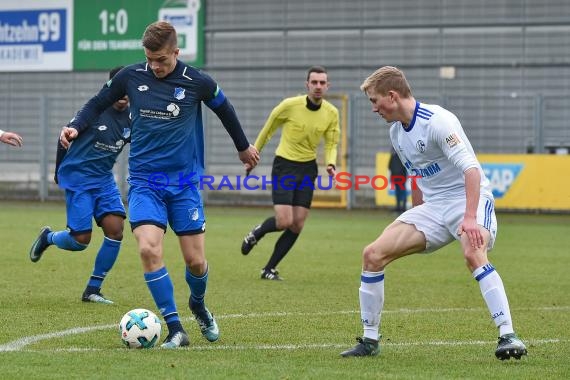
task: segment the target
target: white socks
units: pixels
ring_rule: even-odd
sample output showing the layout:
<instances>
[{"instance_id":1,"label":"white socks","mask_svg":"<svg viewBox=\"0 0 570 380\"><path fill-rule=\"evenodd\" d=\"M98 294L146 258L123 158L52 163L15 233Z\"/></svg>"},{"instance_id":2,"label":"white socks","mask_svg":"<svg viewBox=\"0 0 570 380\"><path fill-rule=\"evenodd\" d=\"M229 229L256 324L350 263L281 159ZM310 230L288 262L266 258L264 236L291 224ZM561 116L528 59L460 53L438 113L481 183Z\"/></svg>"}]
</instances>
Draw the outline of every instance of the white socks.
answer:
<instances>
[{"instance_id":1,"label":"white socks","mask_svg":"<svg viewBox=\"0 0 570 380\"><path fill-rule=\"evenodd\" d=\"M364 331L363 336L370 339L377 340L379 339L380 316L384 302L384 272L371 272L363 271L361 275L361 285L359 289L359 293L361 314L361 320L363 324Z\"/></svg>"},{"instance_id":2,"label":"white socks","mask_svg":"<svg viewBox=\"0 0 570 380\"><path fill-rule=\"evenodd\" d=\"M499 329L499 335L501 336L505 334L514 332L512 322L509 306L505 290L501 278L492 265L489 263L477 269L473 273L473 277L479 282L480 290L489 310L491 317L496 325Z\"/></svg>"}]
</instances>

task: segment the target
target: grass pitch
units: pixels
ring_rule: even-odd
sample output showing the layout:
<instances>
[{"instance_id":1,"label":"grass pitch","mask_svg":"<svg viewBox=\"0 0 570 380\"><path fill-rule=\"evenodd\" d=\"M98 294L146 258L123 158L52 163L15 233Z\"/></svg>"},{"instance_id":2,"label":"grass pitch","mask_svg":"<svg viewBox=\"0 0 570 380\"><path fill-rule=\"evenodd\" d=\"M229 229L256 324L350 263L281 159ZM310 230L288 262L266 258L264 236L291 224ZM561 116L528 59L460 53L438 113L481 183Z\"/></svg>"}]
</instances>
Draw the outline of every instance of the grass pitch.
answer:
<instances>
[{"instance_id":1,"label":"grass pitch","mask_svg":"<svg viewBox=\"0 0 570 380\"><path fill-rule=\"evenodd\" d=\"M103 293L117 303L112 306L82 303L80 299L103 235L96 229L90 247L82 252L64 252L50 246L40 262L31 264L27 253L41 226L48 225L58 230L66 226L64 203L0 203L1 264L0 275L0 379L94 379L155 377L174 379L352 379L424 379L505 379L570 378L570 282L568 272L570 257L570 216L498 214L499 236L490 257L505 283L517 334L527 343L529 355L518 361L502 362L494 358L497 332L488 315L478 287L466 269L457 242L431 255L414 255L392 263L386 270L386 299L382 323L383 340L380 357L343 359L338 354L355 343L354 338L362 334L359 318L358 293L362 248L376 237L395 215L378 211L312 210L300 239L279 267L285 282L260 281L258 273L268 259L278 234L267 235L246 258L240 254L241 239L250 228L272 214L271 208L206 208L207 222L206 252L211 267L206 302L217 318L222 333L219 341L212 344L203 339L187 307L188 291L176 236L169 230L165 238L165 261L173 281L181 319L192 340L189 348L177 350L128 350L121 345L117 325L125 311L141 306L157 312L144 281L135 243L128 226L119 259L104 283Z\"/></svg>"}]
</instances>

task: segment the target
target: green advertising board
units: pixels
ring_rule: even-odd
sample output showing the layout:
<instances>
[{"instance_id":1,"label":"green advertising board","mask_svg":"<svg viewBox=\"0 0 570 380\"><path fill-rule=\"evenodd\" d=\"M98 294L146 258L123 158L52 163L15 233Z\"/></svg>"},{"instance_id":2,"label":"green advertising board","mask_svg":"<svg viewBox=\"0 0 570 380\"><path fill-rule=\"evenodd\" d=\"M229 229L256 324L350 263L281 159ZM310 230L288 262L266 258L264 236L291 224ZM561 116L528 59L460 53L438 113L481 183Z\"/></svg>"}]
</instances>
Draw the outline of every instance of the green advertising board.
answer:
<instances>
[{"instance_id":1,"label":"green advertising board","mask_svg":"<svg viewBox=\"0 0 570 380\"><path fill-rule=\"evenodd\" d=\"M204 42L203 27L205 0L101 0L95 1L75 0L74 5L74 59L73 66L74 70L106 70L119 65L126 65L146 60L141 43L142 35L147 25L158 20L164 20L170 22L177 30L180 53L179 58L188 64L199 67L203 66L204 61L203 46Z\"/></svg>"}]
</instances>

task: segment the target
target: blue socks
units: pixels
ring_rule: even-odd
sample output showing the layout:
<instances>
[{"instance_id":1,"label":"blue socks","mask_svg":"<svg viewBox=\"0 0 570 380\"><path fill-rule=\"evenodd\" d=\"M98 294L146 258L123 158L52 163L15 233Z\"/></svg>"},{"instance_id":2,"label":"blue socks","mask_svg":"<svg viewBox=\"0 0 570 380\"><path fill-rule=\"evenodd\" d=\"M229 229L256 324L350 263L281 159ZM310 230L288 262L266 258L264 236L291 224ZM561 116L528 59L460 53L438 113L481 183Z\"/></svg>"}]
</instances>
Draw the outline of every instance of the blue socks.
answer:
<instances>
[{"instance_id":1,"label":"blue socks","mask_svg":"<svg viewBox=\"0 0 570 380\"><path fill-rule=\"evenodd\" d=\"M102 283L106 276L113 266L118 256L120 249L121 241L114 240L104 236L104 240L100 248L96 257L92 274L88 282L87 286L91 288L101 288Z\"/></svg>"},{"instance_id":2,"label":"blue socks","mask_svg":"<svg viewBox=\"0 0 570 380\"><path fill-rule=\"evenodd\" d=\"M144 273L145 280L157 307L170 329L170 325L176 325L176 321L180 326L180 320L175 303L174 296L174 289L173 284L166 268L167 267L163 267L157 271Z\"/></svg>"},{"instance_id":3,"label":"blue socks","mask_svg":"<svg viewBox=\"0 0 570 380\"><path fill-rule=\"evenodd\" d=\"M68 230L64 230L62 231L58 231L52 232L47 235L47 240L49 244L55 244L58 248L70 251L81 251L87 248L87 245L79 243L75 240Z\"/></svg>"},{"instance_id":4,"label":"blue socks","mask_svg":"<svg viewBox=\"0 0 570 380\"><path fill-rule=\"evenodd\" d=\"M202 276L198 277L194 275L189 271L188 267L186 267L186 275L185 277L186 281L189 286L191 294L190 299L190 308L194 310L204 307L204 297L206 292L208 277L208 267L206 271Z\"/></svg>"}]
</instances>

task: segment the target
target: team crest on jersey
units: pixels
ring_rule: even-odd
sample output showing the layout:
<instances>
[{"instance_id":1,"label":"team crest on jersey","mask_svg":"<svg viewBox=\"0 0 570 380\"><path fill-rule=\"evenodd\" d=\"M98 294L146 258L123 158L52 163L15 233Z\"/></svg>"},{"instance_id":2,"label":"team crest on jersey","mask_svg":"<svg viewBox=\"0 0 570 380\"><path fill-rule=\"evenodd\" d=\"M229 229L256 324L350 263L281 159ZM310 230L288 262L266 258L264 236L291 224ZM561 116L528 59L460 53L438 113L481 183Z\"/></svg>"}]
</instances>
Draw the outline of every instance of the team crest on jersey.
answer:
<instances>
[{"instance_id":1,"label":"team crest on jersey","mask_svg":"<svg viewBox=\"0 0 570 380\"><path fill-rule=\"evenodd\" d=\"M178 87L177 86L174 90L174 97L179 100L181 100L185 98L185 89Z\"/></svg>"},{"instance_id":2,"label":"team crest on jersey","mask_svg":"<svg viewBox=\"0 0 570 380\"><path fill-rule=\"evenodd\" d=\"M420 153L424 153L426 149L426 146L423 140L418 140L416 144L416 148Z\"/></svg>"},{"instance_id":3,"label":"team crest on jersey","mask_svg":"<svg viewBox=\"0 0 570 380\"><path fill-rule=\"evenodd\" d=\"M452 148L459 144L461 141L457 135L456 133L453 133L448 136L447 136L445 140L449 147Z\"/></svg>"}]
</instances>

